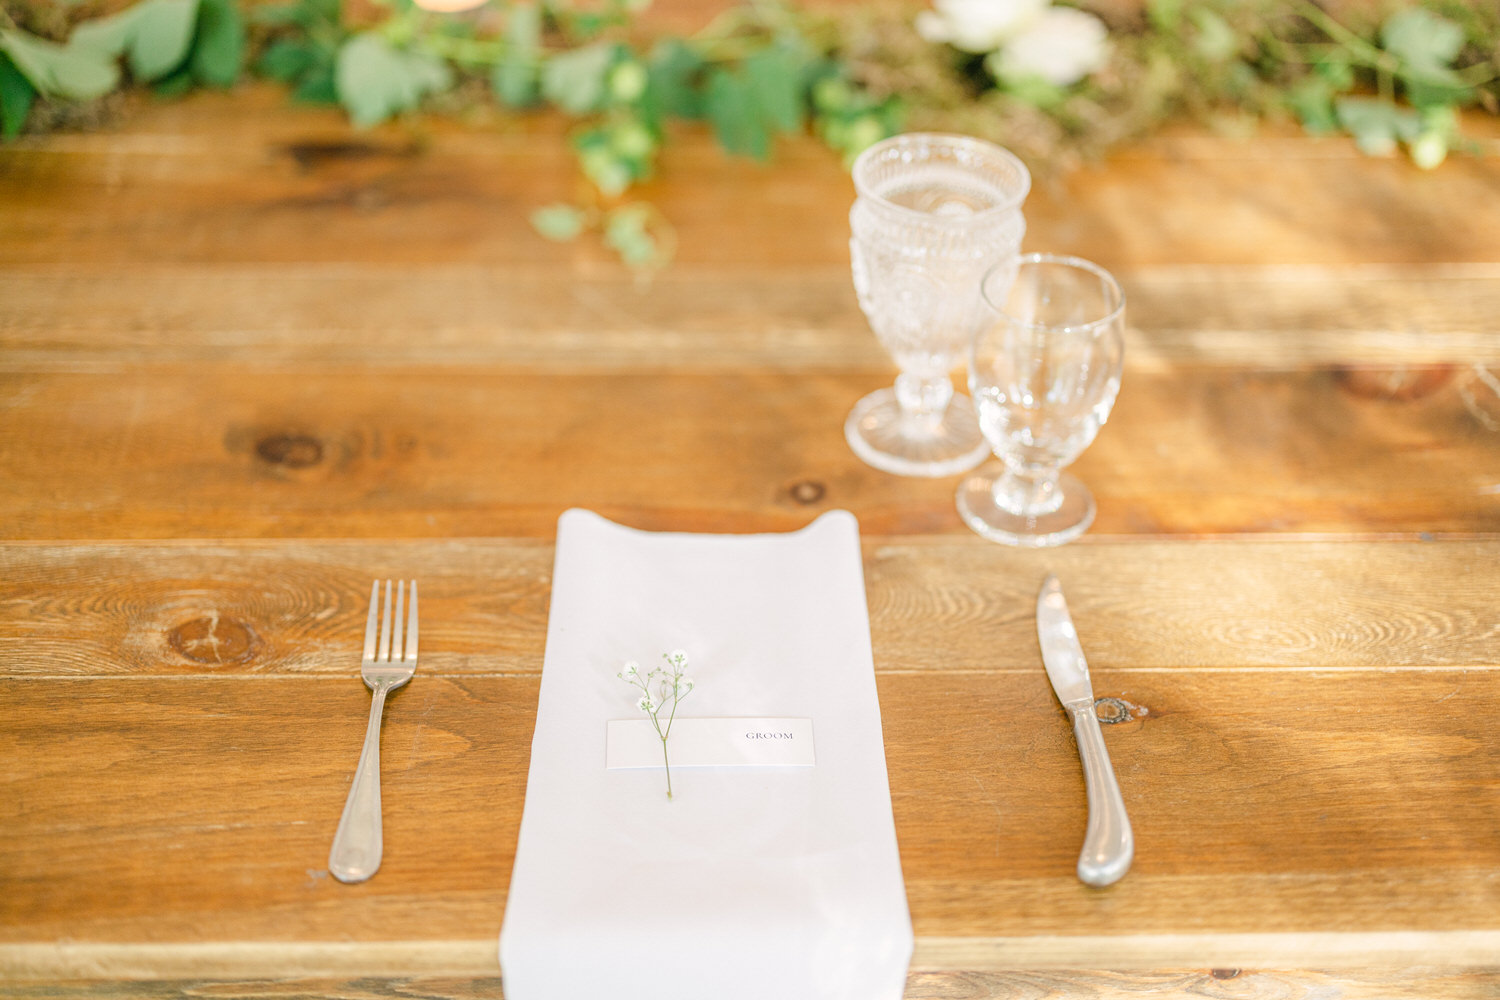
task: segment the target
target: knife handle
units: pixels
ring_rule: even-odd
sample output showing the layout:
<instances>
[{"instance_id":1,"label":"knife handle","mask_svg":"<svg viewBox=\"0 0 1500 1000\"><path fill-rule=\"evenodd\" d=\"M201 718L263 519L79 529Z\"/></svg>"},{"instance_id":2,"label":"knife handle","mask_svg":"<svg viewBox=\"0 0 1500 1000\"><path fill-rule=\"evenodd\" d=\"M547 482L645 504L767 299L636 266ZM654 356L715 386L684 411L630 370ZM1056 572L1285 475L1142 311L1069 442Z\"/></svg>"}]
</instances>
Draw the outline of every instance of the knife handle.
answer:
<instances>
[{"instance_id":1,"label":"knife handle","mask_svg":"<svg viewBox=\"0 0 1500 1000\"><path fill-rule=\"evenodd\" d=\"M1092 700L1087 704L1070 708L1084 772L1089 810L1086 836L1077 867L1078 877L1086 884L1103 887L1118 881L1126 872L1133 858L1133 835L1123 801L1105 745Z\"/></svg>"}]
</instances>

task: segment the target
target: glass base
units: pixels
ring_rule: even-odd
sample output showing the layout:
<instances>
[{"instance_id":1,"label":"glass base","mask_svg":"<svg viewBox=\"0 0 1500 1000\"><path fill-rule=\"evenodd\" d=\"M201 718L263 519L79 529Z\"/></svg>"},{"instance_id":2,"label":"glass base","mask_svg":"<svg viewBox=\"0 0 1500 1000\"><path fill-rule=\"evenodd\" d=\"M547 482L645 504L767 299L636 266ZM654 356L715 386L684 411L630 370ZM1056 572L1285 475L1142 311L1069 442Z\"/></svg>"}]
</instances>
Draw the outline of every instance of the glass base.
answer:
<instances>
[{"instance_id":1,"label":"glass base","mask_svg":"<svg viewBox=\"0 0 1500 1000\"><path fill-rule=\"evenodd\" d=\"M1093 522L1096 508L1092 494L1080 480L1065 472L1061 474L1046 510L1029 514L1012 512L996 501L996 484L1007 481L1004 467L996 466L972 475L960 485L956 497L958 511L966 524L977 533L993 541L1020 547L1048 547L1062 545L1082 535ZM1003 496L1006 491L1003 485L1000 491Z\"/></svg>"},{"instance_id":2,"label":"glass base","mask_svg":"<svg viewBox=\"0 0 1500 1000\"><path fill-rule=\"evenodd\" d=\"M981 434L972 402L967 396L955 394L940 417L931 420L904 414L893 388L886 388L865 396L853 409L845 423L845 435L852 450L869 465L890 473L907 476L938 477L960 474L978 466L991 452Z\"/></svg>"}]
</instances>

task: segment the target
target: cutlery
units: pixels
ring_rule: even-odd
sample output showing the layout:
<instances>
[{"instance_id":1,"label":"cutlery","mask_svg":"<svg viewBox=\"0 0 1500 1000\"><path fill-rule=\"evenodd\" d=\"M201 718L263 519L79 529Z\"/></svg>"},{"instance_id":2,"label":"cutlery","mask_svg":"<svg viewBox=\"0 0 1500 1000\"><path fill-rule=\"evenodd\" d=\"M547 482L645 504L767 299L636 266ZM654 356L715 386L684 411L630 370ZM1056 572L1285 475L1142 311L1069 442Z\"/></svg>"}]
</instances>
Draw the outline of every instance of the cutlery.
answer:
<instances>
[{"instance_id":1,"label":"cutlery","mask_svg":"<svg viewBox=\"0 0 1500 1000\"><path fill-rule=\"evenodd\" d=\"M1108 886L1124 876L1133 858L1133 835L1096 714L1087 665L1059 581L1050 574L1043 583L1037 602L1037 627L1046 672L1056 695L1071 716L1085 776L1089 812L1085 839L1077 867L1078 878L1092 886Z\"/></svg>"},{"instance_id":2,"label":"cutlery","mask_svg":"<svg viewBox=\"0 0 1500 1000\"><path fill-rule=\"evenodd\" d=\"M372 586L361 672L364 683L373 691L370 715L364 746L329 856L329 872L346 884L368 880L380 866L383 850L379 763L379 741L385 699L389 692L406 684L412 678L417 662L418 632L418 601L416 581L411 581L404 644L402 622L405 581L400 581L395 588L395 612L392 616L392 581L386 580L384 606L377 642L377 617L379 609L380 583L377 579Z\"/></svg>"}]
</instances>

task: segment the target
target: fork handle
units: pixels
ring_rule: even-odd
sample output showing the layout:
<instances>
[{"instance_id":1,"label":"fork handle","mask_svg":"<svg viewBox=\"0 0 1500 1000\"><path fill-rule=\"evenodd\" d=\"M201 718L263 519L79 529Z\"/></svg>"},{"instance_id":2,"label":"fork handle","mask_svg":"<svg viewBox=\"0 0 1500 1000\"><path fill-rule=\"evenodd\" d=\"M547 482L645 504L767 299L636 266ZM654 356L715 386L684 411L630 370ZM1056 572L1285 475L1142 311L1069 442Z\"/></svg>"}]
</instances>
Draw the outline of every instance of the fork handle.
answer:
<instances>
[{"instance_id":1,"label":"fork handle","mask_svg":"<svg viewBox=\"0 0 1500 1000\"><path fill-rule=\"evenodd\" d=\"M374 686L367 732L354 779L334 839L329 858L329 872L345 884L368 880L380 866L383 850L380 785L380 735L384 704L391 685L379 680Z\"/></svg>"}]
</instances>

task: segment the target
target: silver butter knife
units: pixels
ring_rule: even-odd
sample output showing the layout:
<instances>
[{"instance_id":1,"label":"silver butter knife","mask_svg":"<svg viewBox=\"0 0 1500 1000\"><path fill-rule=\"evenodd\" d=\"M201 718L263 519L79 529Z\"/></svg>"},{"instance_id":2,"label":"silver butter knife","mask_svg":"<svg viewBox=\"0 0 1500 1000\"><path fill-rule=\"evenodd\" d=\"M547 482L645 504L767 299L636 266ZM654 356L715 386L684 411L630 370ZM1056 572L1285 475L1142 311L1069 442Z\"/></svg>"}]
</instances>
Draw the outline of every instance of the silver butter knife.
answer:
<instances>
[{"instance_id":1,"label":"silver butter knife","mask_svg":"<svg viewBox=\"0 0 1500 1000\"><path fill-rule=\"evenodd\" d=\"M1071 716L1084 771L1089 812L1085 839L1076 872L1085 884L1104 887L1118 881L1127 872L1133 857L1133 835L1096 714L1087 665L1059 581L1050 574L1042 585L1037 602L1037 628L1046 671L1056 695Z\"/></svg>"}]
</instances>

